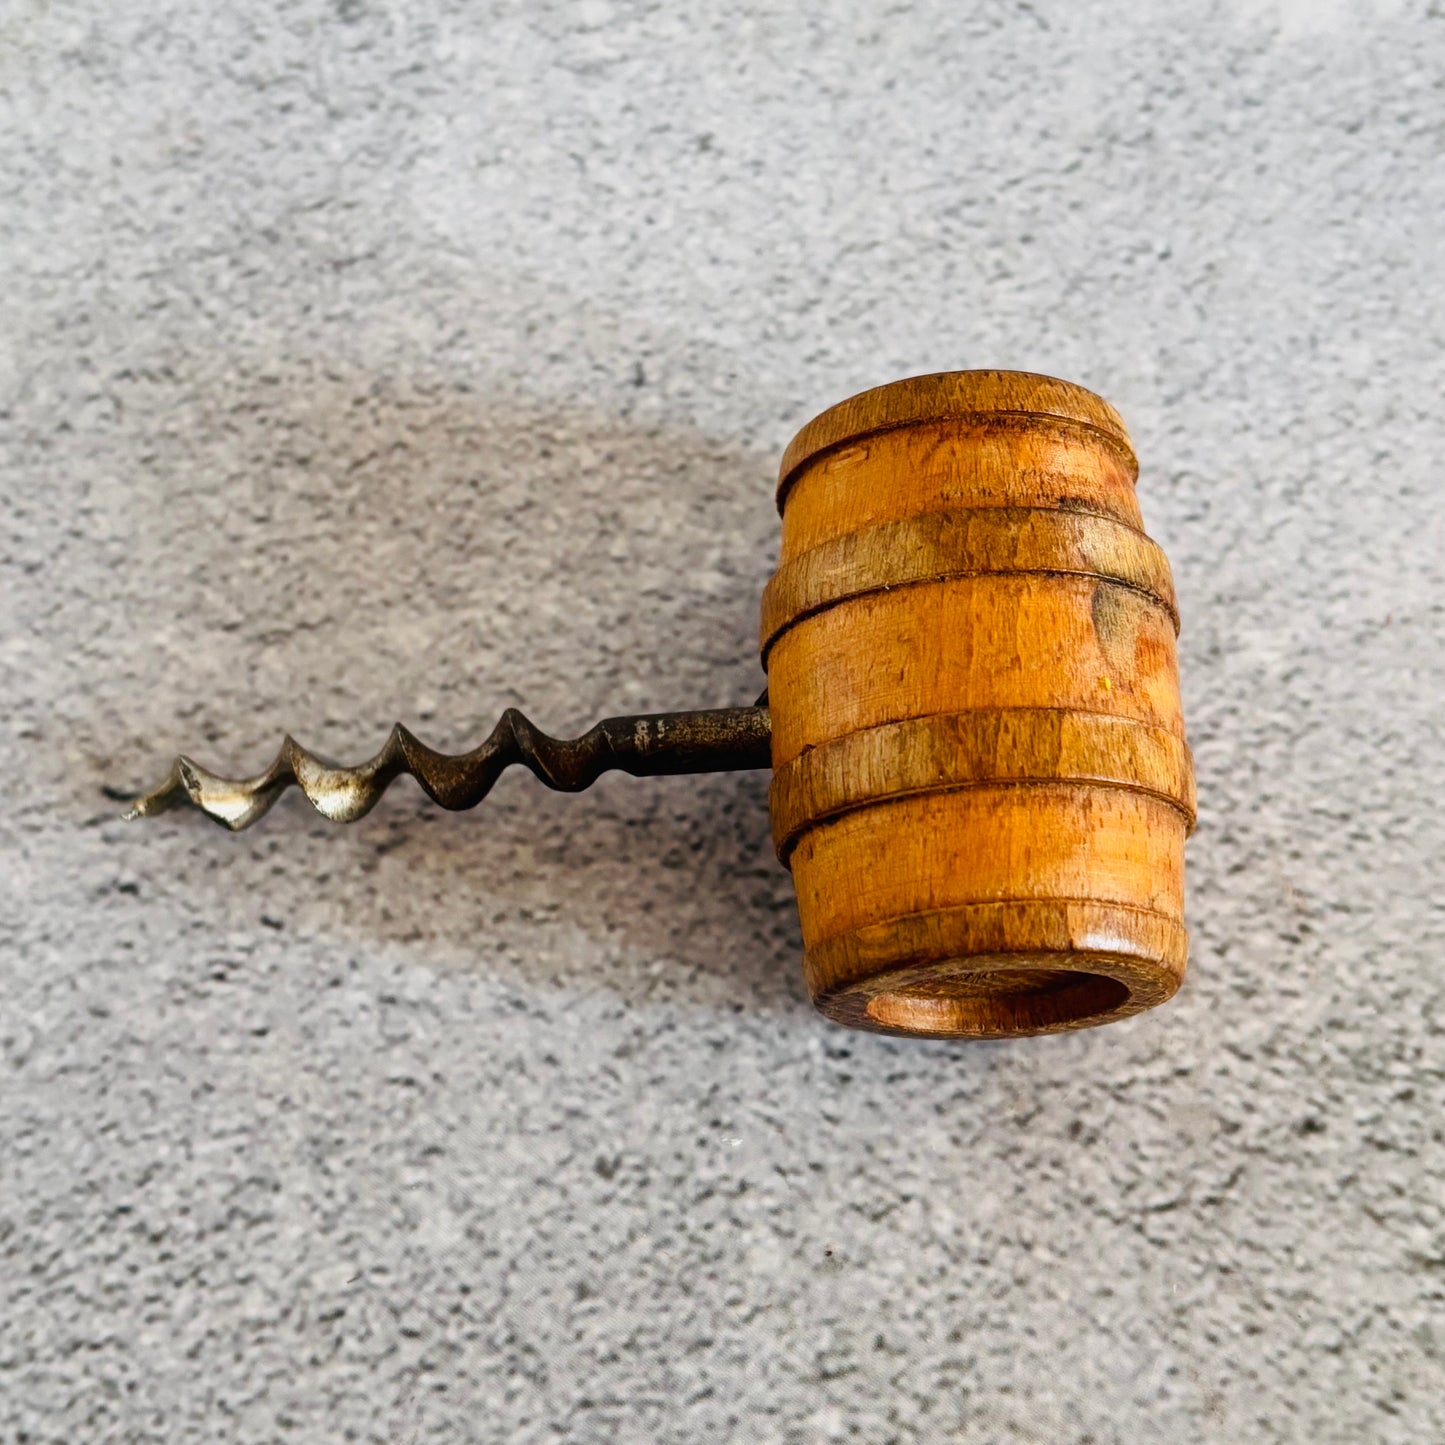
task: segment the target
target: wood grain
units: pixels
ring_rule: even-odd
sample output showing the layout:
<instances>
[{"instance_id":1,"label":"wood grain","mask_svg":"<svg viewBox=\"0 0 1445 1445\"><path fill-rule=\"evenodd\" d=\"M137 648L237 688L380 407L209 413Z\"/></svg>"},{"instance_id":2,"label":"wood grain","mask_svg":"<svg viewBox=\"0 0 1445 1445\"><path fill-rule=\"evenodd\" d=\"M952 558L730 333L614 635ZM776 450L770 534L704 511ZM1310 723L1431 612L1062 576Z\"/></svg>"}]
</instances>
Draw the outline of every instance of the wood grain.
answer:
<instances>
[{"instance_id":1,"label":"wood grain","mask_svg":"<svg viewBox=\"0 0 1445 1445\"><path fill-rule=\"evenodd\" d=\"M918 583L1003 573L1087 576L1101 578L1131 587L1165 608L1178 632L1178 616L1170 569L1163 551L1139 530L1111 518L1049 509L975 507L941 510L884 523L827 540L782 563L765 590L762 603L761 649L764 659L783 630L813 613L851 598Z\"/></svg>"},{"instance_id":2,"label":"wood grain","mask_svg":"<svg viewBox=\"0 0 1445 1445\"><path fill-rule=\"evenodd\" d=\"M1124 459L1132 478L1137 477L1137 461L1122 417L1102 398L1074 384L1040 374L999 370L973 370L923 375L869 389L832 406L805 425L787 447L780 465L778 499L780 512L784 507L788 489L803 467L839 445L890 430L931 425L959 426L978 421L997 424L1015 418L1030 430L1042 431L1049 421L1062 421L1098 435Z\"/></svg>"},{"instance_id":3,"label":"wood grain","mask_svg":"<svg viewBox=\"0 0 1445 1445\"><path fill-rule=\"evenodd\" d=\"M1178 987L1188 949L1183 920L1183 843L1194 819L1194 784L1178 693L1175 596L1165 556L1140 530L1133 453L1121 420L1104 401L1068 383L1015 373L979 372L918 378L871 391L827 411L799 432L781 465L782 562L764 597L761 629L772 715L774 841L794 874L805 947L805 975L817 1006L840 1022L889 1032L966 1037L1048 1032L1103 1022L1160 1003Z\"/></svg>"},{"instance_id":4,"label":"wood grain","mask_svg":"<svg viewBox=\"0 0 1445 1445\"><path fill-rule=\"evenodd\" d=\"M799 469L787 489L782 522L782 554L785 561L827 540L888 521L948 508L1010 506L1039 507L1109 516L1135 527L1142 526L1134 482L1134 469L1112 442L1093 430L1055 418L1031 420L1014 416L994 420L972 416L953 422L937 422L872 434L843 444ZM888 495L876 489L880 473L910 475L908 493Z\"/></svg>"},{"instance_id":5,"label":"wood grain","mask_svg":"<svg viewBox=\"0 0 1445 1445\"><path fill-rule=\"evenodd\" d=\"M984 709L907 719L847 734L807 750L774 772L769 795L774 837L780 860L788 861L801 834L823 822L877 802L992 783L1088 782L1151 794L1177 808L1192 831L1196 810L1192 761L1187 746L1175 733L1119 716L1052 709Z\"/></svg>"},{"instance_id":6,"label":"wood grain","mask_svg":"<svg viewBox=\"0 0 1445 1445\"><path fill-rule=\"evenodd\" d=\"M899 719L980 707L1059 708L1124 715L1183 735L1172 620L1165 610L1129 588L1095 578L1007 574L957 579L852 598L807 617L781 635L768 656L775 768L804 750L843 735Z\"/></svg>"}]
</instances>

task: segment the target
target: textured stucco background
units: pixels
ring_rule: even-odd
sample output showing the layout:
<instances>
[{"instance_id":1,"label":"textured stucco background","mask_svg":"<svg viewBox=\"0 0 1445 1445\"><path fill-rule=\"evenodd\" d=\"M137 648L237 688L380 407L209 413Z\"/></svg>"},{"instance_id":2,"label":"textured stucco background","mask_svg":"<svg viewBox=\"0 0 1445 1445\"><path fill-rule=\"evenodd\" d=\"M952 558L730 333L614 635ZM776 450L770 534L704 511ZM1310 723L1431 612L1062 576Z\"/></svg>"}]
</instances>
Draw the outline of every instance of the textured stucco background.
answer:
<instances>
[{"instance_id":1,"label":"textured stucco background","mask_svg":"<svg viewBox=\"0 0 1445 1445\"><path fill-rule=\"evenodd\" d=\"M1445 1438L1445 810L1445 528L1441 521L1445 13L1439 5L1315 3L560 4L374 0L223 5L14 0L0 8L0 589L4 799L0 837L0 1437L7 1441L1436 1441ZM363 825L334 830L294 797L238 838L184 816L125 826L101 789L153 783L180 747L219 767L259 769L286 728L333 757L366 756L398 717L444 746L474 741L508 702L562 733L610 712L751 700L756 599L775 558L774 459L799 423L850 392L900 375L972 364L1050 371L1096 388L1122 409L1140 449L1145 520L1172 556L1186 620L1181 652L1203 813L1190 853L1192 976L1171 1007L1108 1030L1020 1043L947 1047L847 1035L806 1007L789 884L768 850L764 776L604 782L571 799L514 772L477 814L437 814L404 782Z\"/></svg>"}]
</instances>

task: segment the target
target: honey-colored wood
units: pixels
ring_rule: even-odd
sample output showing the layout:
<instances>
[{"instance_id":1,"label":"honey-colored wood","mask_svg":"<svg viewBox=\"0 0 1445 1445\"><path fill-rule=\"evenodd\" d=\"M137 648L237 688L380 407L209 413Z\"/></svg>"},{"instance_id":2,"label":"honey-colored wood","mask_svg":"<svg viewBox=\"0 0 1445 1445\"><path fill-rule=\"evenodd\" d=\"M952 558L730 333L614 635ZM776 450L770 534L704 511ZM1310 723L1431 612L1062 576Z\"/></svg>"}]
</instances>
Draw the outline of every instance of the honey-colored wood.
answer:
<instances>
[{"instance_id":1,"label":"honey-colored wood","mask_svg":"<svg viewBox=\"0 0 1445 1445\"><path fill-rule=\"evenodd\" d=\"M1067 383L1015 373L969 372L911 379L861 395L811 421L787 449L780 472L783 557L763 600L762 645L769 678L774 776L771 799L775 844L795 876L809 988L822 1012L857 1027L934 1036L999 1036L1082 1027L1133 1013L1169 998L1184 974L1183 843L1194 817L1193 777L1178 696L1175 598L1164 554L1139 529L1134 457L1120 418L1099 398Z\"/></svg>"},{"instance_id":2,"label":"honey-colored wood","mask_svg":"<svg viewBox=\"0 0 1445 1445\"><path fill-rule=\"evenodd\" d=\"M1126 716L1183 735L1172 622L1166 610L1132 590L1101 579L1012 572L905 587L848 600L799 621L779 638L768 657L774 767L834 737L904 718L981 707L1061 708Z\"/></svg>"},{"instance_id":3,"label":"honey-colored wood","mask_svg":"<svg viewBox=\"0 0 1445 1445\"><path fill-rule=\"evenodd\" d=\"M1059 382L1048 395L1010 382L1010 373L957 373L900 383L909 391L890 398L891 387L878 388L822 414L800 432L784 453L778 489L784 557L794 556L823 541L887 521L954 507L1049 507L1108 515L1135 527L1142 526L1134 484L1138 470L1122 423L1104 402ZM878 476L908 475L908 489L886 493L877 489Z\"/></svg>"},{"instance_id":4,"label":"honey-colored wood","mask_svg":"<svg viewBox=\"0 0 1445 1445\"><path fill-rule=\"evenodd\" d=\"M1170 569L1161 549L1135 528L1106 517L1049 509L999 507L942 510L884 523L822 542L781 565L765 590L762 605L762 639L764 659L783 630L813 613L851 598L910 584L992 574L1025 572L1106 578L1141 592L1163 606L1178 631L1178 619Z\"/></svg>"},{"instance_id":5,"label":"honey-colored wood","mask_svg":"<svg viewBox=\"0 0 1445 1445\"><path fill-rule=\"evenodd\" d=\"M1175 733L1121 716L1057 709L981 708L953 714L934 714L850 732L801 753L775 771L771 795L774 838L780 857L787 861L802 833L826 820L886 800L995 783L1092 782L1150 794L1177 807L1191 828L1195 812L1194 781L1188 748Z\"/></svg>"}]
</instances>

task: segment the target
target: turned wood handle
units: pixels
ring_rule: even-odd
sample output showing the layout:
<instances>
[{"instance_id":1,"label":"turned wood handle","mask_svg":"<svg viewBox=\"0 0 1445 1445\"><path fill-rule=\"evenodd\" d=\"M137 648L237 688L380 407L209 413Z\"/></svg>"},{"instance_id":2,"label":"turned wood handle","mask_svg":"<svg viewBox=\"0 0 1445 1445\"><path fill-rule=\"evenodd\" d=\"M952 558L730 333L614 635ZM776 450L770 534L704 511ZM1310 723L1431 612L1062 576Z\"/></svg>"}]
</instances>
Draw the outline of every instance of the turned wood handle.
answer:
<instances>
[{"instance_id":1,"label":"turned wood handle","mask_svg":"<svg viewBox=\"0 0 1445 1445\"><path fill-rule=\"evenodd\" d=\"M1049 1032L1104 1023L1165 1001L1181 983L1188 949L1183 920L1183 843L1195 817L1193 772L1180 709L1175 640L1179 620L1168 561L1143 531L1134 487L1138 469L1123 421L1100 397L1065 382L1021 373L974 371L913 378L861 394L810 421L787 449L779 472L782 560L762 599L761 640L772 709L772 820L777 853L793 871L805 947L804 974L817 1007L842 1024L910 1035L981 1037Z\"/></svg>"}]
</instances>

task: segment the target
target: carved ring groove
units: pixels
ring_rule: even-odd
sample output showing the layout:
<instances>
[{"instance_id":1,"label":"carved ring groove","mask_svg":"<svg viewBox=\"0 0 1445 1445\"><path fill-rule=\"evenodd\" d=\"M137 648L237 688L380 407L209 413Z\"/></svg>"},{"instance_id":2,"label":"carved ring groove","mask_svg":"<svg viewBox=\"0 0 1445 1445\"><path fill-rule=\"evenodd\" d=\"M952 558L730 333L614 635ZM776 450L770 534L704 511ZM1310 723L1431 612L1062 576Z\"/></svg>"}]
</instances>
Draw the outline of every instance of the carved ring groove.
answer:
<instances>
[{"instance_id":1,"label":"carved ring groove","mask_svg":"<svg viewBox=\"0 0 1445 1445\"><path fill-rule=\"evenodd\" d=\"M902 586L999 573L1073 574L1096 577L1140 591L1168 613L1177 635L1179 620L1170 567L1162 549L1142 532L1109 517L1054 508L987 507L937 511L879 525L827 541L782 564L765 589L762 600L760 637L764 666L770 649L787 629L812 614L846 600Z\"/></svg>"},{"instance_id":2,"label":"carved ring groove","mask_svg":"<svg viewBox=\"0 0 1445 1445\"><path fill-rule=\"evenodd\" d=\"M776 851L785 864L803 833L853 810L904 796L987 784L1057 782L1118 787L1155 794L1182 811L1192 831L1196 812L1192 758L1185 741L1165 729L1117 715L1056 709L981 709L902 720L848 734L808 750L775 770L770 787L770 810Z\"/></svg>"}]
</instances>

